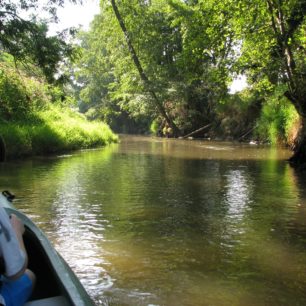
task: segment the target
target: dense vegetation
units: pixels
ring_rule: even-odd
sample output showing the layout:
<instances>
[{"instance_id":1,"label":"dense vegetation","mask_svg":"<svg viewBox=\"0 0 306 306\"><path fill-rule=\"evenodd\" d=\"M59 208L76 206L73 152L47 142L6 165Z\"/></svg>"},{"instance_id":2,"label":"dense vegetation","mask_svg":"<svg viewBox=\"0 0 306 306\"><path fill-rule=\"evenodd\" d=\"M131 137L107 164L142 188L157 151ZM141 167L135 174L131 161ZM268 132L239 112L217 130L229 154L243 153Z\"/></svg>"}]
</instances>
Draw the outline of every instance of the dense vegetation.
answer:
<instances>
[{"instance_id":1,"label":"dense vegetation","mask_svg":"<svg viewBox=\"0 0 306 306\"><path fill-rule=\"evenodd\" d=\"M103 120L118 132L152 132L164 136L184 136L199 129L195 136L289 144L295 151L294 162L306 161L306 83L305 79L306 69L306 26L305 22L306 0L223 0L101 0L99 13L92 22L90 31L78 33L78 48L67 43L62 34L55 37L47 37L47 24L34 18L30 22L14 17L18 8L11 0L4 0L6 13L0 12L1 30L0 41L3 50L13 55L16 63L29 63L48 83L61 88L60 100L66 100L65 81L74 80L70 90L78 102L79 109L89 119ZM239 93L230 93L229 88L233 79L241 74L247 77L248 87ZM38 0L26 1L19 0L20 9L26 10L38 4ZM56 19L56 5L61 5L64 0L52 0L47 8ZM21 108L27 109L32 106L19 104ZM12 31L17 26L20 31Z\"/></svg>"},{"instance_id":2,"label":"dense vegetation","mask_svg":"<svg viewBox=\"0 0 306 306\"><path fill-rule=\"evenodd\" d=\"M305 108L305 18L306 2L300 0L280 1L282 0L247 1L188 0L113 1L101 1L101 13L94 19L90 32L80 34L83 50L83 55L77 70L77 77L82 86L78 89L83 111L87 111L90 116L102 118L111 124L125 111L132 118L139 121L142 129L151 125L151 130L161 134L182 136L210 123L210 130L204 130L196 136L206 136L242 139L256 139L260 141L290 143L299 151L303 148ZM240 74L247 76L249 87L240 93L233 94L229 93L229 86L233 78ZM296 137L299 128L302 133Z\"/></svg>"},{"instance_id":3,"label":"dense vegetation","mask_svg":"<svg viewBox=\"0 0 306 306\"><path fill-rule=\"evenodd\" d=\"M0 16L0 44L1 48L0 65L0 111L1 159L4 158L4 149L8 158L37 154L46 154L71 150L100 146L117 140L117 136L113 134L108 125L100 122L90 122L77 111L77 102L72 93L67 82L70 76L63 65L73 61L78 53L76 48L66 43L62 36L54 37L48 37L47 32L48 28L46 23L37 21L34 16L30 21L20 18L20 12L36 7L38 1L22 1L18 2L2 1ZM51 5L48 9L56 19L55 7ZM61 1L52 1L52 3L57 4Z\"/></svg>"},{"instance_id":4,"label":"dense vegetation","mask_svg":"<svg viewBox=\"0 0 306 306\"><path fill-rule=\"evenodd\" d=\"M117 138L106 124L99 122L90 122L82 115L74 109L75 105L75 101L70 96L64 96L60 88L46 84L34 78L29 78L26 74L18 73L8 65L0 64L0 98L1 102L0 111L0 132L6 145L6 153L8 157L19 157L27 155L52 153L104 145L117 140Z\"/></svg>"}]
</instances>

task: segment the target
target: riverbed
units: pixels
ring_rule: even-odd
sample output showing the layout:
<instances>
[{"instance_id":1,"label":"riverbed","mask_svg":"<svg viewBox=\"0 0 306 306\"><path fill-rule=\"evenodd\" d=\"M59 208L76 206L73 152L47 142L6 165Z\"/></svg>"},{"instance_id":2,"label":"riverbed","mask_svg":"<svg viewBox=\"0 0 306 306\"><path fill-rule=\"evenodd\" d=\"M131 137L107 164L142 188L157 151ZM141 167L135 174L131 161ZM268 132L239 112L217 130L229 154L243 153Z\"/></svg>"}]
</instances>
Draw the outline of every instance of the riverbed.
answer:
<instances>
[{"instance_id":1,"label":"riverbed","mask_svg":"<svg viewBox=\"0 0 306 306\"><path fill-rule=\"evenodd\" d=\"M76 273L97 305L164 306L211 306L306 305L306 174L294 170L286 161L291 153L286 149L263 146L194 140L178 140L136 136L121 136L121 142L101 149L80 151L75 153L8 162L0 165L0 185L3 190L8 189L16 195L15 205L37 223Z\"/></svg>"}]
</instances>

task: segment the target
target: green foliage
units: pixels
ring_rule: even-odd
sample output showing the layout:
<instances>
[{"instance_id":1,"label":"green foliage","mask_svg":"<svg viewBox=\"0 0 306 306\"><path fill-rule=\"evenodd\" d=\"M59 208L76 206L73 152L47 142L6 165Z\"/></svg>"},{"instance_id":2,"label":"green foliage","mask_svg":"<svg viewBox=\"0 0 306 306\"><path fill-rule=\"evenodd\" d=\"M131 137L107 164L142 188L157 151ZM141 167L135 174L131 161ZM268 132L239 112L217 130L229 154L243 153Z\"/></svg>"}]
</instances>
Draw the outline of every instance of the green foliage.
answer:
<instances>
[{"instance_id":1,"label":"green foliage","mask_svg":"<svg viewBox=\"0 0 306 306\"><path fill-rule=\"evenodd\" d=\"M258 126L256 132L259 138L275 143L279 140L287 141L291 124L297 120L297 116L284 97L290 101L300 115L306 114L305 86L305 1L244 0L240 1L228 0L221 1L211 0L186 1L174 0L163 0L141 1L116 1L116 2L127 29L128 34L143 68L152 84L152 88L168 114L179 128L186 133L211 122L221 123L221 131L226 136L239 137ZM95 19L89 32L82 34L81 38L84 55L78 67L78 80L82 87L80 91L81 105L86 109L100 110L107 117L111 113L128 112L131 117L138 118L149 117L149 121L158 120L166 127L152 100L149 90L143 83L133 62L124 36L111 8L110 1L101 1L101 12ZM236 73L246 74L251 90L234 96L228 94L228 85L230 77Z\"/></svg>"},{"instance_id":2,"label":"green foliage","mask_svg":"<svg viewBox=\"0 0 306 306\"><path fill-rule=\"evenodd\" d=\"M256 122L260 115L263 101L262 97L255 90L245 89L238 93L232 95L217 105L216 111L220 124L217 130L218 137L224 137L228 139L237 139L245 141L245 140L252 139L252 132L257 123Z\"/></svg>"},{"instance_id":3,"label":"green foliage","mask_svg":"<svg viewBox=\"0 0 306 306\"><path fill-rule=\"evenodd\" d=\"M99 122L89 122L81 115L71 110L56 106L52 106L42 111L35 113L37 118L32 122L28 120L27 122L21 122L0 123L0 133L3 137L5 141L7 149L7 155L10 157L19 157L28 155L43 154L48 154L58 152L102 146L118 140L117 138L106 124Z\"/></svg>"},{"instance_id":4,"label":"green foliage","mask_svg":"<svg viewBox=\"0 0 306 306\"><path fill-rule=\"evenodd\" d=\"M8 121L25 120L29 117L31 117L35 111L43 109L50 102L62 104L62 100L65 95L62 88L48 85L34 77L28 77L24 71L19 71L13 68L11 68L9 63L4 63L0 63L0 119Z\"/></svg>"},{"instance_id":5,"label":"green foliage","mask_svg":"<svg viewBox=\"0 0 306 306\"><path fill-rule=\"evenodd\" d=\"M0 134L4 138L6 145L8 157L17 157L36 154L44 154L100 146L104 145L117 140L117 138L106 124L99 122L90 122L82 115L73 110L72 105L75 109L76 101L71 97L67 96L61 88L48 85L42 81L28 76L24 73L11 68L9 64L1 63L0 68Z\"/></svg>"},{"instance_id":6,"label":"green foliage","mask_svg":"<svg viewBox=\"0 0 306 306\"><path fill-rule=\"evenodd\" d=\"M76 49L71 45L66 43L64 39L64 33L60 36L48 36L48 27L45 21L38 20L37 15L28 20L21 17L26 12L30 10L32 13L37 14L39 4L38 0L25 1L23 0L16 1L8 0L1 1L0 22L0 39L1 49L13 56L15 63L20 63L28 69L33 69L37 74L37 69L45 76L48 82L53 83L62 83L67 81L67 77L63 74L55 78L55 74L59 72L59 63L65 60L74 60L77 55ZM56 20L56 5L62 5L64 1L51 0L43 9L49 12Z\"/></svg>"},{"instance_id":7,"label":"green foliage","mask_svg":"<svg viewBox=\"0 0 306 306\"><path fill-rule=\"evenodd\" d=\"M306 67L305 54L305 41L303 41L305 36L305 18L306 8L305 1L295 0L286 1L256 0L251 3L244 1L239 2L239 9L240 17L235 17L236 31L242 40L241 56L236 64L240 69L248 74L249 78L249 83L257 87L261 90L267 89L273 93L273 86L280 85L286 85L287 89L284 94L294 105L301 116L305 113L305 98L306 94L305 71Z\"/></svg>"},{"instance_id":8,"label":"green foliage","mask_svg":"<svg viewBox=\"0 0 306 306\"><path fill-rule=\"evenodd\" d=\"M160 126L160 124L158 120L153 120L150 126L150 132L154 135L158 135Z\"/></svg>"},{"instance_id":9,"label":"green foliage","mask_svg":"<svg viewBox=\"0 0 306 306\"><path fill-rule=\"evenodd\" d=\"M6 157L19 157L28 155L32 153L32 149L30 135L27 127L20 123L21 124L14 122L10 123L0 123L0 133L5 141L6 147Z\"/></svg>"},{"instance_id":10,"label":"green foliage","mask_svg":"<svg viewBox=\"0 0 306 306\"><path fill-rule=\"evenodd\" d=\"M232 44L232 30L230 25L222 12L223 5L215 6L213 2L206 3L202 2L192 5L179 1L156 0L147 2L132 1L126 2L118 1L117 4L138 57L145 72L151 82L153 89L162 105L181 130L189 131L215 119L214 110L220 99L227 95L227 78L232 59L229 55ZM138 72L131 58L125 39L108 1L102 1L100 15L96 16L90 31L82 34L81 38L84 49L84 56L78 66L78 80L83 86L80 91L80 97L83 103L90 103L88 108L99 105L103 105L105 110L115 105L126 111L134 118L150 116L152 120L160 115L150 93L141 80ZM216 26L219 21L220 25Z\"/></svg>"},{"instance_id":11,"label":"green foliage","mask_svg":"<svg viewBox=\"0 0 306 306\"><path fill-rule=\"evenodd\" d=\"M0 102L1 100L0 109L0 117L8 120L14 118L22 118L26 116L31 110L31 106L30 102L23 84L18 76L14 72L8 71L3 70L1 66L0 75Z\"/></svg>"},{"instance_id":12,"label":"green foliage","mask_svg":"<svg viewBox=\"0 0 306 306\"><path fill-rule=\"evenodd\" d=\"M299 117L293 105L289 103L289 101L281 95L276 92L273 96L269 97L268 101L264 105L262 109L261 115L257 123L257 128L255 132L255 136L259 139L273 144L290 144L292 141L291 137L292 129L296 129L296 124L299 119Z\"/></svg>"},{"instance_id":13,"label":"green foliage","mask_svg":"<svg viewBox=\"0 0 306 306\"><path fill-rule=\"evenodd\" d=\"M52 150L57 151L73 150L83 148L102 146L117 140L117 137L114 135L106 124L99 122L90 122L82 115L69 109L64 110L58 107L53 107L48 110L38 113L38 116L44 124L37 129L32 130L33 144L33 148L35 152L44 153L52 152Z\"/></svg>"}]
</instances>

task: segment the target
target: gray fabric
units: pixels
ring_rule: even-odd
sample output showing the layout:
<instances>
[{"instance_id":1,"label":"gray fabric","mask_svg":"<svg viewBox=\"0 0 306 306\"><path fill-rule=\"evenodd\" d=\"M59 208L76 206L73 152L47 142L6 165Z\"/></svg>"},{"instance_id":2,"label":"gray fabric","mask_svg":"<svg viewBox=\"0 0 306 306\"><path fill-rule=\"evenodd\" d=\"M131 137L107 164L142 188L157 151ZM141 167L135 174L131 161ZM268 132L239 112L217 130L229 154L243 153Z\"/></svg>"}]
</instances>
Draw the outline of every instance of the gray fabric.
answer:
<instances>
[{"instance_id":1,"label":"gray fabric","mask_svg":"<svg viewBox=\"0 0 306 306\"><path fill-rule=\"evenodd\" d=\"M0 256L4 258L5 271L5 275L9 277L14 275L18 273L24 267L25 261L25 255L20 248L18 240L14 231L11 225L10 220L4 208L0 206ZM5 305L4 299L0 293L0 306L1 304Z\"/></svg>"},{"instance_id":2,"label":"gray fabric","mask_svg":"<svg viewBox=\"0 0 306 306\"><path fill-rule=\"evenodd\" d=\"M5 276L9 277L14 275L18 273L24 267L25 261L25 254L20 248L16 235L11 225L10 220L4 208L0 207L0 256L4 257L5 269Z\"/></svg>"}]
</instances>

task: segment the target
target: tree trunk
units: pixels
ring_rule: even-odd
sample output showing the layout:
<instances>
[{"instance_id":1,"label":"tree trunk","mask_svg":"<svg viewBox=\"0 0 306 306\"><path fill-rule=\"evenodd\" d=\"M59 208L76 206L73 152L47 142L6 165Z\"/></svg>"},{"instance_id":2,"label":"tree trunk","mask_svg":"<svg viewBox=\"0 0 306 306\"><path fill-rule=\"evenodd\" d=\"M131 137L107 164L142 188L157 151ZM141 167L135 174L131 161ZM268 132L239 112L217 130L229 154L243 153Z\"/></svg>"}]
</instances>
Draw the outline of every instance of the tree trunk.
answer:
<instances>
[{"instance_id":1,"label":"tree trunk","mask_svg":"<svg viewBox=\"0 0 306 306\"><path fill-rule=\"evenodd\" d=\"M302 166L306 166L306 118L304 117L303 117L297 138L296 138L293 150L294 151L293 155L289 160L290 163L294 166L300 167Z\"/></svg>"},{"instance_id":2,"label":"tree trunk","mask_svg":"<svg viewBox=\"0 0 306 306\"><path fill-rule=\"evenodd\" d=\"M295 140L294 153L289 161L295 165L306 165L306 89L306 84L304 75L296 69L296 62L294 58L294 54L291 40L294 40L294 34L301 25L303 21L305 10L305 6L298 4L293 8L289 16L285 16L285 11L282 6L282 2L278 1L266 0L271 19L271 24L280 52L279 58L283 65L283 69L288 89L285 93L286 98L294 105L302 121L297 139ZM288 20L292 20L289 24Z\"/></svg>"},{"instance_id":3,"label":"tree trunk","mask_svg":"<svg viewBox=\"0 0 306 306\"><path fill-rule=\"evenodd\" d=\"M156 93L153 89L153 87L150 81L144 71L137 55L130 38L123 19L116 4L115 0L111 0L112 7L116 17L124 34L131 56L136 67L139 73L141 79L144 83L146 88L153 98L156 107L161 115L166 121L169 126L172 130L175 137L179 136L180 132L178 128L173 121L168 115L162 103L159 99Z\"/></svg>"}]
</instances>

